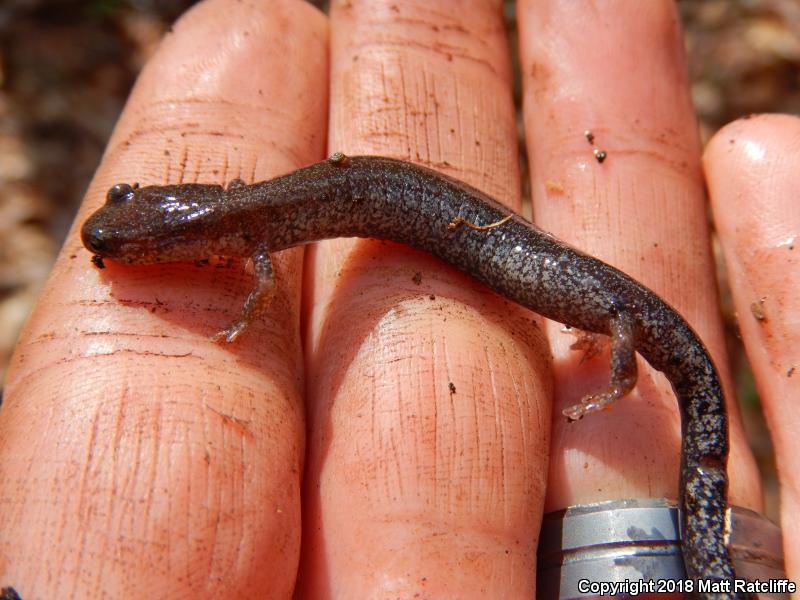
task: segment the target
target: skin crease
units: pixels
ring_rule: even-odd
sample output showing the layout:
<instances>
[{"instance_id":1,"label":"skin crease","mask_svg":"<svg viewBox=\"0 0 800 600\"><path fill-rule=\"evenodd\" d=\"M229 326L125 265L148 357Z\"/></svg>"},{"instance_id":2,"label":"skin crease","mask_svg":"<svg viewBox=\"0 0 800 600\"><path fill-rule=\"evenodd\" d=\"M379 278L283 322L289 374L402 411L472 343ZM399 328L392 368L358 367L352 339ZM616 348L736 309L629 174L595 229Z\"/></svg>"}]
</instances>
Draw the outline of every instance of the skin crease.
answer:
<instances>
[{"instance_id":1,"label":"skin crease","mask_svg":"<svg viewBox=\"0 0 800 600\"><path fill-rule=\"evenodd\" d=\"M293 584L299 519L269 494L296 485L301 463L302 415L297 406L299 380L293 333L285 315L297 306L290 263L278 274L288 298L266 317L266 327L238 341L235 351L209 345L208 337L235 316L250 280L231 272L166 267L111 273L115 302L108 302L109 282L90 267L74 236L21 342L0 420L0 495L66 508L61 512L0 511L3 532L11 532L15 549L0 546L0 574L14 572L18 591L49 597L66 582L77 592L99 585L111 595L169 590L175 596L224 592L230 597L250 597L257 588L285 598ZM300 595L381 595L532 596L537 517L542 507L549 423L548 372L531 318L424 256L386 244L344 242L324 245L307 258L304 286L309 427ZM517 188L505 49L499 41L498 5L472 7L476 12L442 10L436 3L406 4L398 17L387 3L364 10L354 2L334 5L330 147L350 153L370 151L437 165L504 200ZM88 196L96 207L109 184L138 174L144 184L182 180L162 154L191 148L187 180L262 179L324 156L315 132L324 131L324 74L319 73L321 22L287 4L275 28L295 24L303 69L285 64L293 52L264 50L278 64L255 71L267 80L253 84L252 56L241 50L260 36L240 36L217 48L205 27L229 40L230 31L253 30L253 14L238 16L221 2L207 2L176 28L174 44L151 65L151 87L140 83ZM673 447L631 446L617 454L621 440L593 426L580 435L581 446L600 458L588 469L572 464L574 476L551 480L549 498L594 500L622 487L635 496L674 494ZM230 453L263 438L264 446L233 462L233 471L258 473L252 509L227 497L209 510L207 494L231 473ZM42 558L42 535L53 537L47 518L63 523L77 512L87 520L79 572L70 554L76 530L64 530L44 549L58 584L34 573L31 557ZM649 385L643 400L653 411L637 417L625 401L612 412L622 432L664 421L675 400ZM632 275L672 282L666 256L679 255L666 241L646 246L646 274L629 267ZM210 134L182 144L160 128L143 138L132 134L154 116L173 120L175 137L201 119ZM182 498L174 485L206 450L213 463L229 460ZM736 503L757 507L757 485L751 463L740 457L733 492ZM588 222L603 218L627 226L602 238L617 245L639 242L622 210L602 204ZM210 98L235 99L236 112L223 102L183 103L180 120L152 98L192 97L201 80ZM187 56L210 68L181 90L160 90L152 82L179 82ZM159 384L171 392L155 399L159 410L180 411L181 438L150 414ZM710 281L705 267L692 274L691 262L677 266L693 297ZM96 414L112 396L112 431L134 450L125 457ZM86 360L82 368L68 365L30 379L48 355ZM684 312L701 331L717 310L711 302ZM141 532L119 531L127 503L135 506ZM565 27L545 28L528 19L522 35L559 36ZM636 165L644 173L662 174L664 160L646 154ZM669 206L674 177L664 177L658 194L645 200ZM203 31L203 48L228 58L204 61L190 27ZM76 447L71 473L46 455L57 455ZM554 127L599 116L554 113ZM675 30L663 11L647 25L657 32ZM618 187L603 181L569 199L608 189L606 200ZM165 353L172 362L144 386L141 374L166 363ZM610 61L589 57L583 60L588 73ZM601 388L607 376L598 370L585 387ZM200 523L185 526L190 507L201 510ZM621 88L625 73L611 73L608 89ZM590 107L606 89L595 85L584 103ZM273 6L253 10L266 28ZM368 43L352 34L380 27ZM684 122L672 139L696 135ZM212 408L193 418L197 397ZM227 159L240 162L220 174L213 169ZM106 501L100 508L88 503L100 489ZM117 363L83 358L87 353L107 355ZM649 44L638 44L639 59L647 61ZM240 282L236 292L221 292L225 282ZM680 298L654 285L666 298L680 306ZM434 386L455 381L455 395ZM182 546L188 528L197 544ZM612 457L614 468L604 471L604 455ZM218 384L217 396L208 398L209 383ZM578 378L592 370L572 365ZM223 432L209 443L208 428ZM234 551L238 571L225 560ZM266 104L276 111L256 118ZM662 114L649 120L657 132ZM267 101L254 88L271 90ZM88 472L87 457L100 457ZM616 8L601 11L613 21ZM154 295L167 304L151 306ZM624 114L624 104L608 112ZM198 362L208 370L198 378Z\"/></svg>"},{"instance_id":2,"label":"skin crease","mask_svg":"<svg viewBox=\"0 0 800 600\"><path fill-rule=\"evenodd\" d=\"M740 329L748 354L775 447L781 487L781 519L787 575L796 581L800 570L800 554L796 542L800 537L800 529L796 517L800 508L800 460L796 451L792 451L800 424L800 378L800 330L798 290L800 286L800 245L797 241L800 230L800 216L797 210L797 190L800 185L800 119L785 115L766 115L734 122L718 132L706 147L704 162L715 221L721 241ZM753 315L751 305L764 297L765 320L758 321Z\"/></svg>"}]
</instances>

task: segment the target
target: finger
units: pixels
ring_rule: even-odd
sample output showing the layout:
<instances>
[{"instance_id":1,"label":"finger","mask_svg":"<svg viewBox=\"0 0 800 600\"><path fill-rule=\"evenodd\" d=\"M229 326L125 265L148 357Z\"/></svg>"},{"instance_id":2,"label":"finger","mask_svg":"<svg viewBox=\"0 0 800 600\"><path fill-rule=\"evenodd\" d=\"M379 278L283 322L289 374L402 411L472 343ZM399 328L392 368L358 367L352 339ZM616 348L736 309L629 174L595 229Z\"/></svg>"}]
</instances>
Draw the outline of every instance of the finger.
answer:
<instances>
[{"instance_id":1,"label":"finger","mask_svg":"<svg viewBox=\"0 0 800 600\"><path fill-rule=\"evenodd\" d=\"M800 304L797 294L800 289L800 213L797 209L797 191L800 187L800 119L784 115L765 115L735 122L719 131L709 143L704 159L713 212L724 256L741 333L773 439L781 484L781 511L786 569L789 577L795 580L800 572L800 527L797 517L800 512L800 459L796 450L800 413Z\"/></svg>"},{"instance_id":2,"label":"finger","mask_svg":"<svg viewBox=\"0 0 800 600\"><path fill-rule=\"evenodd\" d=\"M498 597L533 596L536 544L543 492L549 418L547 354L531 314L511 305L435 259L393 244L363 241L320 245L309 262L315 287L308 317L309 417L313 420L305 492L302 597L399 596ZM436 2L337 2L332 7L332 114L330 151L389 155L418 162L459 177L516 206L518 178L510 75L500 2Z\"/></svg>"},{"instance_id":3,"label":"finger","mask_svg":"<svg viewBox=\"0 0 800 600\"><path fill-rule=\"evenodd\" d=\"M303 456L302 360L298 329L300 254L283 255L278 262L279 291L272 312L234 346L219 347L208 338L235 318L253 281L242 270L180 265L156 267L93 269L73 227L59 261L19 344L6 386L7 397L0 416L0 565L22 597L253 597L267 589L278 598L291 594L299 554L300 478ZM282 1L259 5L211 1L200 4L176 24L144 71L119 122L76 223L81 223L113 182L136 179L143 183L224 182L234 178L263 179L321 157L326 115L326 25L322 16L303 2Z\"/></svg>"},{"instance_id":4,"label":"finger","mask_svg":"<svg viewBox=\"0 0 800 600\"><path fill-rule=\"evenodd\" d=\"M520 6L521 69L524 77L524 113L531 169L535 221L543 228L622 269L657 292L686 317L709 348L730 391L705 215L695 117L690 104L677 15L672 1L640 3L605 1L588 8L582 3L524 1ZM581 355L568 349L573 340L561 333L555 323L549 328L556 356L556 413L546 506L549 511L577 503L636 497L676 497L679 465L680 424L674 396L664 377L641 364L636 390L608 411L571 424L558 417L559 409L608 384L607 358L580 366ZM732 414L731 497L736 504L758 508L760 497L757 476L730 393L726 394ZM598 162L594 150L608 153L604 162Z\"/></svg>"}]
</instances>

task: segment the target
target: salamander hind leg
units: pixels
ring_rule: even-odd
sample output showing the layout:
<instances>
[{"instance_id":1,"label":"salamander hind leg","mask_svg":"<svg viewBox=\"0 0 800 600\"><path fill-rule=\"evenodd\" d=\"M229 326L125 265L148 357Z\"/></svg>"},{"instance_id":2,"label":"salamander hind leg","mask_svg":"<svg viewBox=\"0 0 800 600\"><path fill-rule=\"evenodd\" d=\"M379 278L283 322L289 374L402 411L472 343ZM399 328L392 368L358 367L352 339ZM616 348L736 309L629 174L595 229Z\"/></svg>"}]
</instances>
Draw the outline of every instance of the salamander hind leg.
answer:
<instances>
[{"instance_id":1,"label":"salamander hind leg","mask_svg":"<svg viewBox=\"0 0 800 600\"><path fill-rule=\"evenodd\" d=\"M259 249L252 257L255 272L256 284L246 300L240 319L224 330L217 333L213 338L216 342L232 342L257 318L266 311L270 304L274 295L276 287L271 260L267 249Z\"/></svg>"},{"instance_id":2,"label":"salamander hind leg","mask_svg":"<svg viewBox=\"0 0 800 600\"><path fill-rule=\"evenodd\" d=\"M634 346L633 325L634 317L622 311L609 322L611 347L611 377L609 386L604 392L586 396L577 404L563 410L562 414L572 421L578 420L588 413L603 409L631 391L636 384L637 376L637 369Z\"/></svg>"}]
</instances>

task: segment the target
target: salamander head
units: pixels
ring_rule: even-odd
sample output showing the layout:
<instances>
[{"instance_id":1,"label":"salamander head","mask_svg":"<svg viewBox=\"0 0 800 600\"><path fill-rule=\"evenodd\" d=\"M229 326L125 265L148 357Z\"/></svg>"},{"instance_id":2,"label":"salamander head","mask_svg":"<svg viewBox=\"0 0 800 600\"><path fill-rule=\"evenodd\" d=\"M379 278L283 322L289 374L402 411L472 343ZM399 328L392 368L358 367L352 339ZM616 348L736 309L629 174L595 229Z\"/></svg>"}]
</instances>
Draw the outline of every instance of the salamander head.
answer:
<instances>
[{"instance_id":1,"label":"salamander head","mask_svg":"<svg viewBox=\"0 0 800 600\"><path fill-rule=\"evenodd\" d=\"M201 259L216 254L227 254L225 236L215 235L215 231L225 231L220 225L224 212L225 189L216 185L191 184L140 187L122 183L114 186L108 191L105 204L87 219L81 230L82 243L97 256L129 264L141 264Z\"/></svg>"}]
</instances>

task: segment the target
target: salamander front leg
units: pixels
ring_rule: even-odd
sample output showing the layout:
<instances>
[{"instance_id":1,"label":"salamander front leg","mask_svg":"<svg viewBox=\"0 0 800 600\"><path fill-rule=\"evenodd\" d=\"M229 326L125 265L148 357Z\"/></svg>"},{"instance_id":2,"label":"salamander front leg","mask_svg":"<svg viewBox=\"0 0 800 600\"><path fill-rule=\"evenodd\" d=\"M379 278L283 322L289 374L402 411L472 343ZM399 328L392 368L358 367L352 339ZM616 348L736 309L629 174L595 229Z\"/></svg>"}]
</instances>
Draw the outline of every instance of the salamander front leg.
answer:
<instances>
[{"instance_id":1,"label":"salamander front leg","mask_svg":"<svg viewBox=\"0 0 800 600\"><path fill-rule=\"evenodd\" d=\"M245 302L240 319L224 330L217 333L213 338L217 342L232 342L257 318L268 308L274 295L276 287L271 260L267 249L259 249L252 257L255 272L256 284Z\"/></svg>"},{"instance_id":2,"label":"salamander front leg","mask_svg":"<svg viewBox=\"0 0 800 600\"><path fill-rule=\"evenodd\" d=\"M634 348L633 329L633 318L625 313L620 313L610 321L611 361L611 380L608 389L600 394L590 395L583 398L580 403L563 410L562 414L572 421L578 420L587 414L604 408L631 391L635 385L637 378L637 368Z\"/></svg>"}]
</instances>

